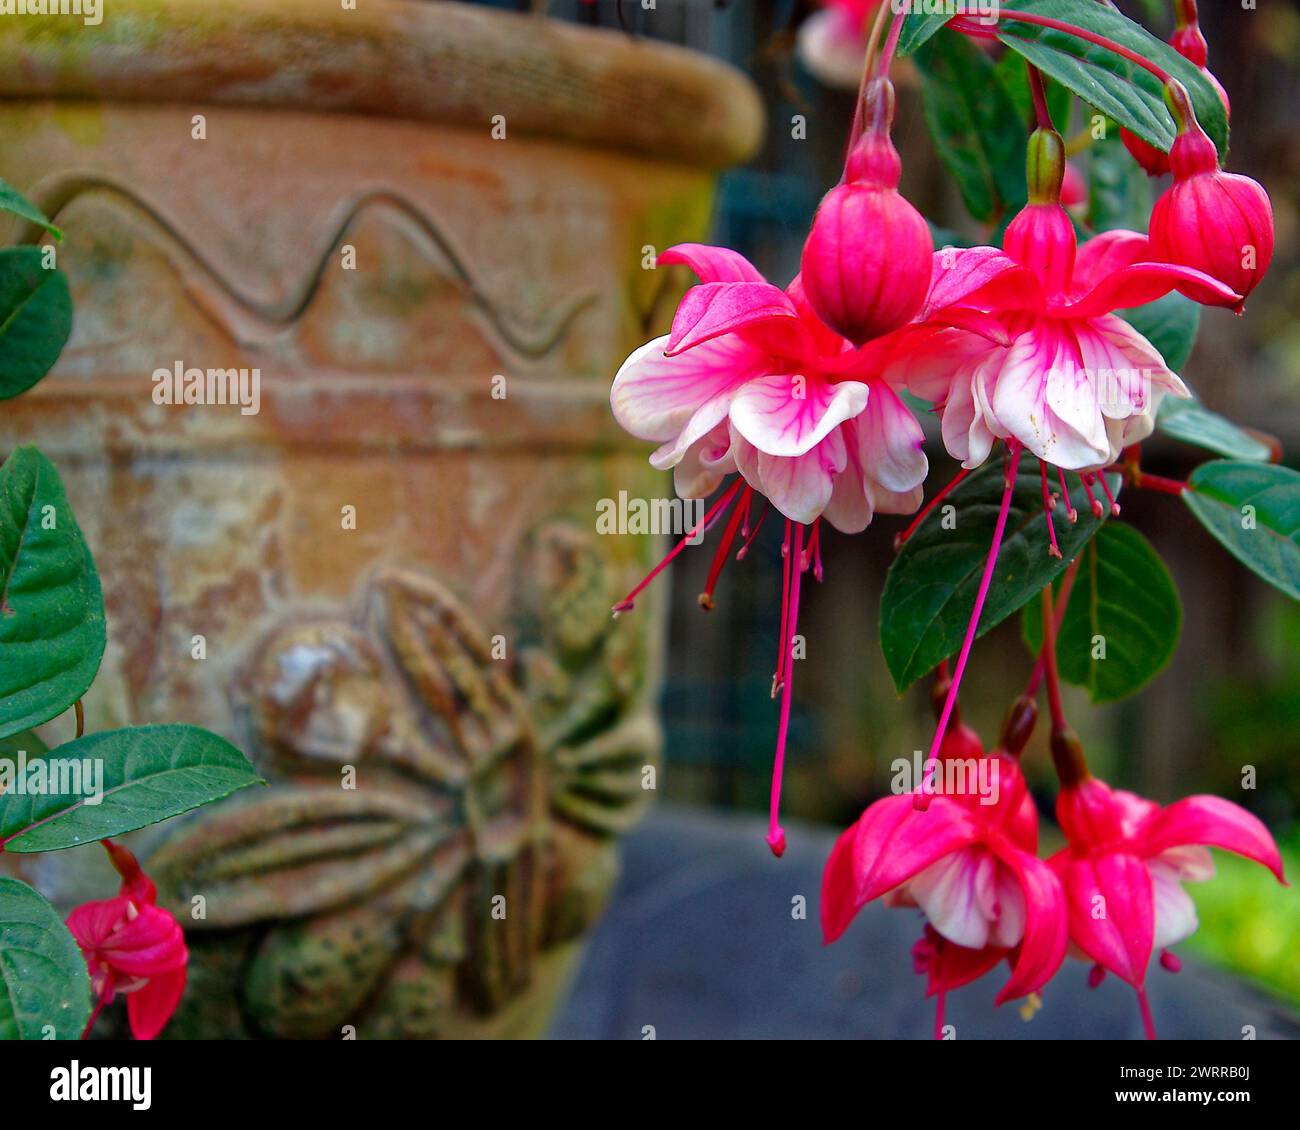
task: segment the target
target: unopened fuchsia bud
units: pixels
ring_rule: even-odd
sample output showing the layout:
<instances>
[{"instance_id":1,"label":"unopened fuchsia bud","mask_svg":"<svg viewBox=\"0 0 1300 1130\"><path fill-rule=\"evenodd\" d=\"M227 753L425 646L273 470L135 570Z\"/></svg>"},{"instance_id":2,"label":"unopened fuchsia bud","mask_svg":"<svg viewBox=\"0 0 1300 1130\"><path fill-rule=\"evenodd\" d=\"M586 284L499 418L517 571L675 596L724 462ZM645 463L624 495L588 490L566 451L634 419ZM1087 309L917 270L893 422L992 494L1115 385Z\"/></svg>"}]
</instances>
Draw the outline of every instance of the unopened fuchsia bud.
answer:
<instances>
[{"instance_id":1,"label":"unopened fuchsia bud","mask_svg":"<svg viewBox=\"0 0 1300 1130\"><path fill-rule=\"evenodd\" d=\"M1217 150L1198 122L1186 89L1174 79L1166 85L1165 97L1180 130L1170 154L1174 182L1157 201L1152 212L1149 231L1153 257L1200 270L1230 287L1244 298L1260 283L1271 261L1274 247L1274 223L1270 199L1261 185L1249 178L1220 170Z\"/></svg>"},{"instance_id":2,"label":"unopened fuchsia bud","mask_svg":"<svg viewBox=\"0 0 1300 1130\"><path fill-rule=\"evenodd\" d=\"M1226 91L1218 80L1207 68L1208 48L1206 39L1199 26L1196 0L1178 0L1176 7L1177 26L1169 41L1177 52L1198 68L1220 96L1226 113L1230 114L1230 102ZM1126 129L1121 129L1121 140L1138 164L1152 177L1161 176L1171 171L1170 156Z\"/></svg>"},{"instance_id":3,"label":"unopened fuchsia bud","mask_svg":"<svg viewBox=\"0 0 1300 1130\"><path fill-rule=\"evenodd\" d=\"M1065 173L1065 146L1060 134L1051 129L1036 129L1029 139L1027 165L1028 203L1007 227L1003 244L1005 252L1022 265L1032 268L1052 291L1067 292L1071 284L1077 247L1077 239L1072 224L1061 203L1061 194Z\"/></svg>"},{"instance_id":4,"label":"unopened fuchsia bud","mask_svg":"<svg viewBox=\"0 0 1300 1130\"><path fill-rule=\"evenodd\" d=\"M889 135L894 111L894 89L888 78L878 78L869 83L864 94L863 131L848 156L844 182L827 193L818 210L803 251L801 268L803 287L808 301L820 319L857 346L903 326L919 312L929 287L934 243L921 213L897 192L902 163Z\"/></svg>"}]
</instances>

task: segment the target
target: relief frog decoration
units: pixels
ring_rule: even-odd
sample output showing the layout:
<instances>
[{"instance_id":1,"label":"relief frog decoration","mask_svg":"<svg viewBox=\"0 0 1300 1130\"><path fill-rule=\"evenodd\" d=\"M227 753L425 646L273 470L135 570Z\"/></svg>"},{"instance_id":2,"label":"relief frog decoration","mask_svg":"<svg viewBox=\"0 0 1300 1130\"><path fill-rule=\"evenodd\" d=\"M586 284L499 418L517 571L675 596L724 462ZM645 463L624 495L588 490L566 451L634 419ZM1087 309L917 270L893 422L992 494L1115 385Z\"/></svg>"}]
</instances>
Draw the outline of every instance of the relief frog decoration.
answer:
<instances>
[{"instance_id":1,"label":"relief frog decoration","mask_svg":"<svg viewBox=\"0 0 1300 1130\"><path fill-rule=\"evenodd\" d=\"M186 928L193 952L192 987L168 1034L283 1038L418 1037L535 1033L559 994L580 933L593 923L618 870L613 836L634 823L651 793L642 785L658 736L642 701L644 640L610 627L610 578L588 535L558 521L537 529L529 540L508 629L484 625L438 581L415 570L385 569L372 576L356 621L299 619L285 624L255 645L235 696L271 788L195 818L154 853L149 868Z\"/></svg>"}]
</instances>

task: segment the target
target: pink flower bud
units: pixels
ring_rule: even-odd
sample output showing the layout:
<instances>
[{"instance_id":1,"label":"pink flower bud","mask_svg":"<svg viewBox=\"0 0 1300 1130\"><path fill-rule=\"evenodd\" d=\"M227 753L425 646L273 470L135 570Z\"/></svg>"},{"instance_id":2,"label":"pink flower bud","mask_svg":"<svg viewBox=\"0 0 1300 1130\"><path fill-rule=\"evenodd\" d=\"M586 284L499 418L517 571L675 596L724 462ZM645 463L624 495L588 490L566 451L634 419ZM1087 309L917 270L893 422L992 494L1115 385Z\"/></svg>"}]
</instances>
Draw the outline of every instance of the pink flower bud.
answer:
<instances>
[{"instance_id":1,"label":"pink flower bud","mask_svg":"<svg viewBox=\"0 0 1300 1130\"><path fill-rule=\"evenodd\" d=\"M1168 155L1160 149L1150 144L1126 128L1121 128L1120 134L1122 143L1137 163L1149 176L1156 177L1164 175L1170 171L1170 160Z\"/></svg>"},{"instance_id":2,"label":"pink flower bud","mask_svg":"<svg viewBox=\"0 0 1300 1130\"><path fill-rule=\"evenodd\" d=\"M1155 203L1150 222L1151 249L1156 258L1198 269L1228 285L1244 298L1260 283L1271 261L1274 247L1274 224L1271 204L1265 190L1253 179L1219 170L1216 147L1198 124L1184 88L1172 82L1167 95L1176 116L1182 118L1182 127L1170 154L1174 183Z\"/></svg>"},{"instance_id":3,"label":"pink flower bud","mask_svg":"<svg viewBox=\"0 0 1300 1130\"><path fill-rule=\"evenodd\" d=\"M893 91L887 80L876 80L869 86L864 109L867 127L849 155L844 182L827 193L818 210L803 251L801 269L803 288L813 310L825 323L857 346L905 325L919 312L930 284L933 244L929 229L919 212L896 191L902 166L888 133L893 107Z\"/></svg>"}]
</instances>

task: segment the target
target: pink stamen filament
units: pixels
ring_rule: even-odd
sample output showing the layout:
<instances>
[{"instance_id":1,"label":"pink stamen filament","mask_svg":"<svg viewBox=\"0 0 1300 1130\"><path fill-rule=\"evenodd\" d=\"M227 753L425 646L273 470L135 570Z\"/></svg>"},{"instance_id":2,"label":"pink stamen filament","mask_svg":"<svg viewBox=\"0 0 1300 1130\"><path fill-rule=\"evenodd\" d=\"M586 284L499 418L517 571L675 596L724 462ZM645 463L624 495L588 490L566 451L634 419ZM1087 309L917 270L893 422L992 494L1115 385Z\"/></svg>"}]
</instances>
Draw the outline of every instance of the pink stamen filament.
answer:
<instances>
[{"instance_id":1,"label":"pink stamen filament","mask_svg":"<svg viewBox=\"0 0 1300 1130\"><path fill-rule=\"evenodd\" d=\"M647 575L623 600L613 606L614 615L633 610L635 599L656 577L673 560L693 541L702 530L706 530L715 516L729 504L744 483L743 479L738 476L733 484L713 506L704 517Z\"/></svg>"},{"instance_id":2,"label":"pink stamen filament","mask_svg":"<svg viewBox=\"0 0 1300 1130\"><path fill-rule=\"evenodd\" d=\"M1104 515L1104 509L1099 501L1094 497L1091 487L1092 478L1091 474L1085 474L1080 476L1084 489L1094 516L1099 519Z\"/></svg>"},{"instance_id":3,"label":"pink stamen filament","mask_svg":"<svg viewBox=\"0 0 1300 1130\"><path fill-rule=\"evenodd\" d=\"M791 548L792 523L788 518L785 523L785 531L782 552L783 575L778 660L772 686L771 697L775 698L783 686L785 669L785 657L784 642L787 633L789 601L791 586L791 569L792 563Z\"/></svg>"},{"instance_id":4,"label":"pink stamen filament","mask_svg":"<svg viewBox=\"0 0 1300 1130\"><path fill-rule=\"evenodd\" d=\"M1072 523L1077 522L1078 515L1070 501L1069 489L1066 480L1064 470L1058 466L1057 471L1063 499L1067 508L1067 514L1068 520Z\"/></svg>"},{"instance_id":5,"label":"pink stamen filament","mask_svg":"<svg viewBox=\"0 0 1300 1130\"><path fill-rule=\"evenodd\" d=\"M747 516L749 503L753 489L746 486L741 502L736 505L732 512L711 563L704 590L699 596L699 603L702 609L708 611L713 608L713 594L718 580L742 521Z\"/></svg>"},{"instance_id":6,"label":"pink stamen filament","mask_svg":"<svg viewBox=\"0 0 1300 1130\"><path fill-rule=\"evenodd\" d=\"M927 773L936 773L938 769L937 755L955 706L960 686L995 570L997 558L1005 532L1022 449L1017 441L1010 441L1011 447L1010 461L1005 474L1004 490L996 526L972 613L927 759ZM916 793L913 803L920 809L928 808L929 798L924 793Z\"/></svg>"},{"instance_id":7,"label":"pink stamen filament","mask_svg":"<svg viewBox=\"0 0 1300 1130\"><path fill-rule=\"evenodd\" d=\"M1054 501L1052 497L1048 482L1046 464L1040 460L1040 475L1044 509L1049 535L1049 554L1057 558L1062 557L1055 533L1053 519Z\"/></svg>"},{"instance_id":8,"label":"pink stamen filament","mask_svg":"<svg viewBox=\"0 0 1300 1130\"><path fill-rule=\"evenodd\" d=\"M803 570L807 571L811 563L814 578L820 583L824 578L824 573L820 549L820 536L821 518L817 517L812 526L808 546L804 553L802 565Z\"/></svg>"},{"instance_id":9,"label":"pink stamen filament","mask_svg":"<svg viewBox=\"0 0 1300 1130\"><path fill-rule=\"evenodd\" d=\"M771 509L770 503L764 500L764 507L755 526L744 535L745 539L744 543L735 555L737 560L743 560L762 527ZM748 523L748 514L745 522Z\"/></svg>"},{"instance_id":10,"label":"pink stamen filament","mask_svg":"<svg viewBox=\"0 0 1300 1130\"><path fill-rule=\"evenodd\" d=\"M785 851L785 835L779 823L780 798L791 705L793 676L793 645L796 634L802 570L797 567L802 554L804 526L795 522L792 551L787 556L787 569L790 575L788 598L788 616L783 609L783 656L785 667L778 734L772 781L768 834L767 841L774 855L780 857Z\"/></svg>"},{"instance_id":11,"label":"pink stamen filament","mask_svg":"<svg viewBox=\"0 0 1300 1130\"><path fill-rule=\"evenodd\" d=\"M1110 512L1113 517L1118 517L1121 511L1112 493L1104 473L1098 476L1102 488L1110 505Z\"/></svg>"}]
</instances>

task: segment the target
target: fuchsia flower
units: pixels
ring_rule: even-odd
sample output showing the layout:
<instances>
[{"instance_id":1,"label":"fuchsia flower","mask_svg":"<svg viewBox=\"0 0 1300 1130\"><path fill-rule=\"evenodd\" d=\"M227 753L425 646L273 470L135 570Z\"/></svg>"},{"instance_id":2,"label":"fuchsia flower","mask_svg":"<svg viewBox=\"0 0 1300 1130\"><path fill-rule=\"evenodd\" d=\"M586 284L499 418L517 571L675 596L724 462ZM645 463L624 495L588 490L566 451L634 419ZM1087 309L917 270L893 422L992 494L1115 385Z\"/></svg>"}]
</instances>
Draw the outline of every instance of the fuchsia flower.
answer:
<instances>
[{"instance_id":1,"label":"fuchsia flower","mask_svg":"<svg viewBox=\"0 0 1300 1130\"><path fill-rule=\"evenodd\" d=\"M918 507L927 467L920 424L879 371L888 347L878 342L858 351L818 320L805 299L799 277L785 291L767 282L738 252L688 243L661 254L660 264L688 264L702 280L682 298L670 334L642 346L625 361L612 383L611 402L616 421L634 436L663 444L650 458L658 469L674 468L677 491L689 498L710 494L727 474L736 470L790 520L808 525L823 515L841 532L861 532L876 512L909 513Z\"/></svg>"},{"instance_id":2,"label":"fuchsia flower","mask_svg":"<svg viewBox=\"0 0 1300 1130\"><path fill-rule=\"evenodd\" d=\"M1151 249L1155 256L1205 272L1242 295L1243 301L1261 281L1271 261L1274 248L1274 222L1270 200L1263 187L1251 178L1220 171L1216 147L1197 122L1186 90L1175 81L1167 85L1166 99L1182 126L1170 154L1175 183L1155 202L1150 221Z\"/></svg>"},{"instance_id":3,"label":"fuchsia flower","mask_svg":"<svg viewBox=\"0 0 1300 1130\"><path fill-rule=\"evenodd\" d=\"M973 792L942 792L947 765L964 762L967 770L985 756L976 734L955 724L942 740L934 786L937 793L923 810L917 806L913 792L879 799L836 841L823 875L821 919L827 945L840 937L864 904L884 896L892 906L918 906L925 914L929 926L914 952L918 971L927 974L927 995L939 995L973 981L1006 958L1012 963L1012 975L997 997L999 1003L1037 991L1054 975L1065 955L1067 943L1066 911L1061 885L1049 867L1037 857L1037 814L1015 756L1003 750L987 756L989 772L996 773L995 804Z\"/></svg>"},{"instance_id":4,"label":"fuchsia flower","mask_svg":"<svg viewBox=\"0 0 1300 1130\"><path fill-rule=\"evenodd\" d=\"M188 953L181 927L172 914L156 906L156 889L130 852L119 845L103 841L123 880L116 898L88 902L75 908L67 917L67 925L85 957L97 1003L87 1033L100 1009L113 1001L118 992L127 995L128 1020L134 1037L141 1040L153 1040L167 1023L180 1000L186 981Z\"/></svg>"},{"instance_id":5,"label":"fuchsia flower","mask_svg":"<svg viewBox=\"0 0 1300 1130\"><path fill-rule=\"evenodd\" d=\"M903 332L886 375L906 380L912 391L934 403L941 415L944 446L969 469L984 462L997 439L1015 440L1045 464L1086 474L1115 460L1123 448L1150 435L1159 403L1166 394L1191 395L1148 339L1110 311L1147 304L1175 289L1201 303L1235 307L1241 298L1225 284L1194 268L1154 260L1147 237L1128 231L1106 232L1078 248L1074 229L1058 198L1063 175L1063 142L1055 131L1037 130L1030 142L1030 202L1007 228L1003 252L995 248L946 249L936 253L930 293L918 327Z\"/></svg>"},{"instance_id":6,"label":"fuchsia flower","mask_svg":"<svg viewBox=\"0 0 1300 1130\"><path fill-rule=\"evenodd\" d=\"M711 608L713 588L737 536L743 538L742 557L758 529L749 525L754 492L762 494L786 519L780 647L772 693L782 692L768 841L776 855L785 849L778 813L793 672L792 652L797 623L802 574L810 568L820 580L819 521L823 517L843 533L863 530L877 512L910 513L919 506L927 468L921 428L894 388L880 376L880 364L890 348L884 339L857 350L819 320L810 308L797 277L785 291L767 282L745 258L730 250L687 243L663 253L660 264L688 264L702 281L683 296L670 333L636 350L621 367L610 390L614 417L630 434L662 444L650 457L653 466L674 469L677 491L685 497L702 497L714 491L728 473L741 474L700 523L618 606L615 614L630 610L637 595L685 545L735 503L711 567L701 606Z\"/></svg>"},{"instance_id":7,"label":"fuchsia flower","mask_svg":"<svg viewBox=\"0 0 1300 1130\"><path fill-rule=\"evenodd\" d=\"M1064 886L1071 943L1088 959L1096 963L1093 985L1109 970L1137 989L1149 1035L1154 1036L1143 985L1152 954L1187 939L1198 927L1195 906L1181 884L1212 878L1215 869L1207 847L1221 847L1264 865L1284 884L1282 859L1271 835L1258 819L1235 804L1215 796L1194 796L1164 807L1086 776L1061 790L1057 802L1057 816L1069 845L1048 861ZM1162 952L1162 963L1176 970L1177 960Z\"/></svg>"},{"instance_id":8,"label":"fuchsia flower","mask_svg":"<svg viewBox=\"0 0 1300 1130\"><path fill-rule=\"evenodd\" d=\"M864 129L847 162L843 182L828 192L820 205L802 253L801 276L808 301L822 320L857 346L901 327L921 310L930 282L933 241L923 216L898 192L902 164L888 132L894 116L894 90L888 79L875 79L868 86L863 103Z\"/></svg>"}]
</instances>

